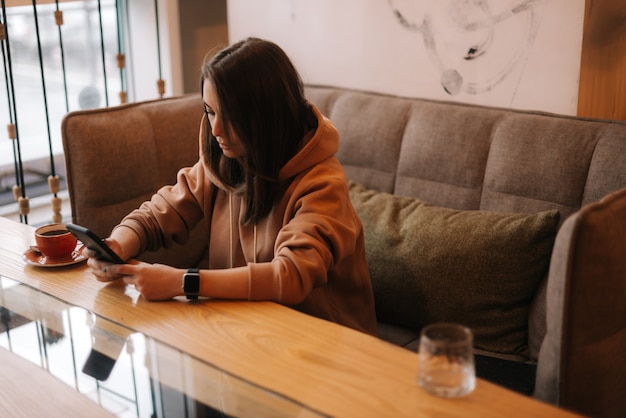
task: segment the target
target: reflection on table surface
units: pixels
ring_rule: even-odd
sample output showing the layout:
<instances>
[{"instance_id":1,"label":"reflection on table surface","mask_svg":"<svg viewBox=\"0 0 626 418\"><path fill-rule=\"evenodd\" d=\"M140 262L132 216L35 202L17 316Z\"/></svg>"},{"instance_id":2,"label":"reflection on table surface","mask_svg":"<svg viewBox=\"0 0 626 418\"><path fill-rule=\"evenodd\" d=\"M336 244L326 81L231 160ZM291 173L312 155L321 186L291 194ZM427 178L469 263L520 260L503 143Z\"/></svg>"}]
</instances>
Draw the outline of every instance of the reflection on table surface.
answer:
<instances>
[{"instance_id":1,"label":"reflection on table surface","mask_svg":"<svg viewBox=\"0 0 626 418\"><path fill-rule=\"evenodd\" d=\"M87 310L70 305L42 292L4 276L0 276L0 346L38 365L60 380L119 417L155 417L290 416L313 417L319 414L293 401L249 383L171 347L130 329L95 315Z\"/></svg>"}]
</instances>

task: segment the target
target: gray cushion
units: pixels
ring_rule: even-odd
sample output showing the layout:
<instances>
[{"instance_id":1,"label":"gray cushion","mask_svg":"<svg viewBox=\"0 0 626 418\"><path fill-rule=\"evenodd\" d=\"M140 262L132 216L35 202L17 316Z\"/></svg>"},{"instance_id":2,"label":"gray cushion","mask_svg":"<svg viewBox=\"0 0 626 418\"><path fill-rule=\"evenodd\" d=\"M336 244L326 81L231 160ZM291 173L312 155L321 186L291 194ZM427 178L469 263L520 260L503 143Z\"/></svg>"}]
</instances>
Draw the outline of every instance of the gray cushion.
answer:
<instances>
[{"instance_id":1,"label":"gray cushion","mask_svg":"<svg viewBox=\"0 0 626 418\"><path fill-rule=\"evenodd\" d=\"M415 198L400 197L367 189L351 181L349 187L352 202L364 225L367 257L376 299L378 320L419 331L426 324L441 321L464 323L474 331L476 348L507 354L527 355L528 343L528 313L530 304L539 284L547 271L559 218L559 212L554 210L531 214L455 210L435 206Z\"/></svg>"}]
</instances>

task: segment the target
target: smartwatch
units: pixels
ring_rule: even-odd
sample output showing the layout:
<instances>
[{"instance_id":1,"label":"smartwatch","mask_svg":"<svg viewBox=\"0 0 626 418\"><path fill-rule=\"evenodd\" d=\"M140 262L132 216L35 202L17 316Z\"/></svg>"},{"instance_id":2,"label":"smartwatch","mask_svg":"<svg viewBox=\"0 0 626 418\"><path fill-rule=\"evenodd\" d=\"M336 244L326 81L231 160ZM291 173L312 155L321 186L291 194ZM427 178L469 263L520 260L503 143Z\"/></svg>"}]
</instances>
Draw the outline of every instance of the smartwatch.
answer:
<instances>
[{"instance_id":1,"label":"smartwatch","mask_svg":"<svg viewBox=\"0 0 626 418\"><path fill-rule=\"evenodd\" d=\"M198 268L189 268L183 276L183 291L187 298L187 299L192 300L198 299L200 291L200 276Z\"/></svg>"}]
</instances>

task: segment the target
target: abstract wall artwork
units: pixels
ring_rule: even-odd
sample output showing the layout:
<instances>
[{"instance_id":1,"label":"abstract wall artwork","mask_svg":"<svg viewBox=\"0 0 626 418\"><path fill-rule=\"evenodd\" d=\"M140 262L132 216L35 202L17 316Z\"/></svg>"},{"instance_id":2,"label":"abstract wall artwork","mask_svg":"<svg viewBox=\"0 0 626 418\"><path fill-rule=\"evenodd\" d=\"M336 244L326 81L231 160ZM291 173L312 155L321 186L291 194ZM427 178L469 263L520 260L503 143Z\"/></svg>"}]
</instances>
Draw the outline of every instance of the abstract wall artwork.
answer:
<instances>
[{"instance_id":1,"label":"abstract wall artwork","mask_svg":"<svg viewBox=\"0 0 626 418\"><path fill-rule=\"evenodd\" d=\"M441 76L441 86L446 93L453 96L463 91L469 94L480 94L491 90L508 77L513 76L514 69L523 67L535 40L541 21L541 2L550 0L522 0L515 2L496 0L431 0L419 2L408 0L387 0L399 23L403 28L419 34L423 41L429 60ZM482 72L475 69L482 68Z\"/></svg>"},{"instance_id":2,"label":"abstract wall artwork","mask_svg":"<svg viewBox=\"0 0 626 418\"><path fill-rule=\"evenodd\" d=\"M338 86L403 96L455 101L514 108L541 110L567 114L576 114L585 0L315 0L260 0L253 2L242 0L228 0L230 41L252 35L268 38L280 44L293 59L307 83Z\"/></svg>"}]
</instances>

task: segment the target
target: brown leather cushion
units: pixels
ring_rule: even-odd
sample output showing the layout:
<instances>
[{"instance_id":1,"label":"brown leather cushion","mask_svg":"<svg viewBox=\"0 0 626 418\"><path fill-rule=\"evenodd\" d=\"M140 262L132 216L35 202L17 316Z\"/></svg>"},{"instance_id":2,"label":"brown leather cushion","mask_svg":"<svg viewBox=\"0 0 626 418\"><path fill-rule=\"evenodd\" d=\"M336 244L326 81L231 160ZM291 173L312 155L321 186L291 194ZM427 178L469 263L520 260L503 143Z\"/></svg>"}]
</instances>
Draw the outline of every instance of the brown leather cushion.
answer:
<instances>
[{"instance_id":1,"label":"brown leather cushion","mask_svg":"<svg viewBox=\"0 0 626 418\"><path fill-rule=\"evenodd\" d=\"M623 189L584 207L565 221L556 239L547 290L547 306L548 314L547 333L540 353L537 372L537 391L539 399L550 402L589 416L623 416L626 406L626 256L623 243L626 238L626 189Z\"/></svg>"},{"instance_id":2,"label":"brown leather cushion","mask_svg":"<svg viewBox=\"0 0 626 418\"><path fill-rule=\"evenodd\" d=\"M120 106L71 112L64 117L62 124L62 137L66 163L67 185L71 202L72 222L89 228L102 237L107 237L122 218L150 197L161 187L175 182L177 173L180 168L193 165L198 159L199 127L203 112L201 98L196 94L185 96L142 102L131 103ZM145 261L162 263L184 268L197 265L206 252L207 228L203 220L192 232L188 243L153 252L145 252L139 258Z\"/></svg>"},{"instance_id":3,"label":"brown leather cushion","mask_svg":"<svg viewBox=\"0 0 626 418\"><path fill-rule=\"evenodd\" d=\"M476 348L499 353L528 356L528 313L530 304L539 284L547 271L559 218L559 212L554 210L531 214L478 211L463 211L435 206L414 198L400 197L367 189L352 181L349 185L351 200L364 225L367 257L376 300L377 315L380 320L417 331L429 323L444 321L463 323L473 329Z\"/></svg>"}]
</instances>

